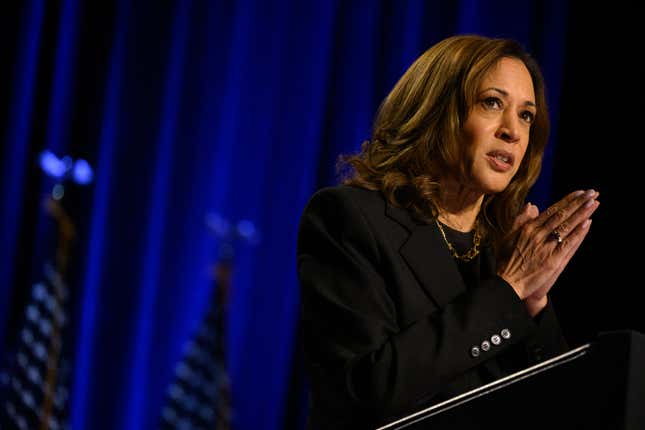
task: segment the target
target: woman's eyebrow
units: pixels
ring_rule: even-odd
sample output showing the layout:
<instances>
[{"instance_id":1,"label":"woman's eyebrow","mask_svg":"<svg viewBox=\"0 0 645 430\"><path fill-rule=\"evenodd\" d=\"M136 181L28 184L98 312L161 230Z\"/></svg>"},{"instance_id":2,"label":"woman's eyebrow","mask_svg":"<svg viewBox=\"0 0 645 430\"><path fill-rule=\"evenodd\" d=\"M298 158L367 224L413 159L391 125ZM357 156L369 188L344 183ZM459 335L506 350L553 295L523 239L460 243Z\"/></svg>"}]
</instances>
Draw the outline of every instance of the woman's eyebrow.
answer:
<instances>
[{"instance_id":1,"label":"woman's eyebrow","mask_svg":"<svg viewBox=\"0 0 645 430\"><path fill-rule=\"evenodd\" d=\"M509 95L507 91L497 87L490 87L485 89L481 92L485 92L491 90L495 91L501 94L506 97L510 96ZM535 102L528 100L524 102L524 105L529 106L536 107L536 106Z\"/></svg>"}]
</instances>

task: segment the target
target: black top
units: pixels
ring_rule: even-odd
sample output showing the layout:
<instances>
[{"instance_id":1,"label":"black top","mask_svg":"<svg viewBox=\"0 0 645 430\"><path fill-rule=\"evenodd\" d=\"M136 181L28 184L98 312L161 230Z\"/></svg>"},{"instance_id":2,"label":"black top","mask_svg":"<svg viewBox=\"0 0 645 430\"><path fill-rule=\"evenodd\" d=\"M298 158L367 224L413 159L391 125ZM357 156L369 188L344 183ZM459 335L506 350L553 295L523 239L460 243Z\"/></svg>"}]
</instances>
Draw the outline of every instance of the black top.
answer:
<instances>
[{"instance_id":1,"label":"black top","mask_svg":"<svg viewBox=\"0 0 645 430\"><path fill-rule=\"evenodd\" d=\"M478 286L479 280L482 276L480 266L480 257L479 253L476 257L469 261L462 260L455 257L454 259L465 283L468 288L474 288ZM442 222L441 224L447 239L451 244L458 254L462 255L465 253L472 247L474 238L474 231L468 232L463 232L453 229Z\"/></svg>"}]
</instances>

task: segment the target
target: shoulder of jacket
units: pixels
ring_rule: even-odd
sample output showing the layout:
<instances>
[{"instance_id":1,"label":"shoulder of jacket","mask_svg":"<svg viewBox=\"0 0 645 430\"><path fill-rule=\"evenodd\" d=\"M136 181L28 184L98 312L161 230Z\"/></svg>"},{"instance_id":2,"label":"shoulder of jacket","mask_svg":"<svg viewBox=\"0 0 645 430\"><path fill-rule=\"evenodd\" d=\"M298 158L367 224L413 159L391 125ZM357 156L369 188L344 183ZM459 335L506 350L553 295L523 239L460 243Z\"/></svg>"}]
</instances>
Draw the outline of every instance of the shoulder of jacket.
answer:
<instances>
[{"instance_id":1,"label":"shoulder of jacket","mask_svg":"<svg viewBox=\"0 0 645 430\"><path fill-rule=\"evenodd\" d=\"M354 201L362 202L373 201L383 201L383 199L380 192L350 185L339 185L335 186L330 186L322 188L316 191L312 197L312 199L320 198L327 199L339 199L344 200L348 199Z\"/></svg>"}]
</instances>

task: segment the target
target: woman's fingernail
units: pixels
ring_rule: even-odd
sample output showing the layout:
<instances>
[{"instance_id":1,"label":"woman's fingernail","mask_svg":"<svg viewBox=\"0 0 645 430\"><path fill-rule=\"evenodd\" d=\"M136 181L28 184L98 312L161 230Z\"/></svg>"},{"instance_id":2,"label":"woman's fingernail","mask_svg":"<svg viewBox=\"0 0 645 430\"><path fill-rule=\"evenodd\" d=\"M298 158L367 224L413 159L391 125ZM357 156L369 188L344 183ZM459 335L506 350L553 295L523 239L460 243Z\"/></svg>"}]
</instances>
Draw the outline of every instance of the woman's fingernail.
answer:
<instances>
[{"instance_id":1,"label":"woman's fingernail","mask_svg":"<svg viewBox=\"0 0 645 430\"><path fill-rule=\"evenodd\" d=\"M590 190L587 190L585 194L588 196L592 196L597 192L593 189L588 189Z\"/></svg>"},{"instance_id":2,"label":"woman's fingernail","mask_svg":"<svg viewBox=\"0 0 645 430\"><path fill-rule=\"evenodd\" d=\"M588 219L584 221L582 225L582 228L585 229L589 228L590 225L592 220L590 219Z\"/></svg>"}]
</instances>

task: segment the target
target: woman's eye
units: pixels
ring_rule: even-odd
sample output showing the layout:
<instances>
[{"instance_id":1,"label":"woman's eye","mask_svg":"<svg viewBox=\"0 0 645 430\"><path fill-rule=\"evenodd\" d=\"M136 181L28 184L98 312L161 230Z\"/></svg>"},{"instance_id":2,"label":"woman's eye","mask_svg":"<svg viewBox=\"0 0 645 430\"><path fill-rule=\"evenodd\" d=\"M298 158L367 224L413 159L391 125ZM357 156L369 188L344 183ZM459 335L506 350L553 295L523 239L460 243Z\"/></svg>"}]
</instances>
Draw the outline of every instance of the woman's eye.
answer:
<instances>
[{"instance_id":1,"label":"woman's eye","mask_svg":"<svg viewBox=\"0 0 645 430\"><path fill-rule=\"evenodd\" d=\"M525 111L521 113L521 118L528 123L533 123L535 118L535 114L533 112L527 111Z\"/></svg>"},{"instance_id":2,"label":"woman's eye","mask_svg":"<svg viewBox=\"0 0 645 430\"><path fill-rule=\"evenodd\" d=\"M500 99L496 97L488 97L484 99L483 103L485 107L489 108L498 109L502 107L502 103Z\"/></svg>"}]
</instances>

